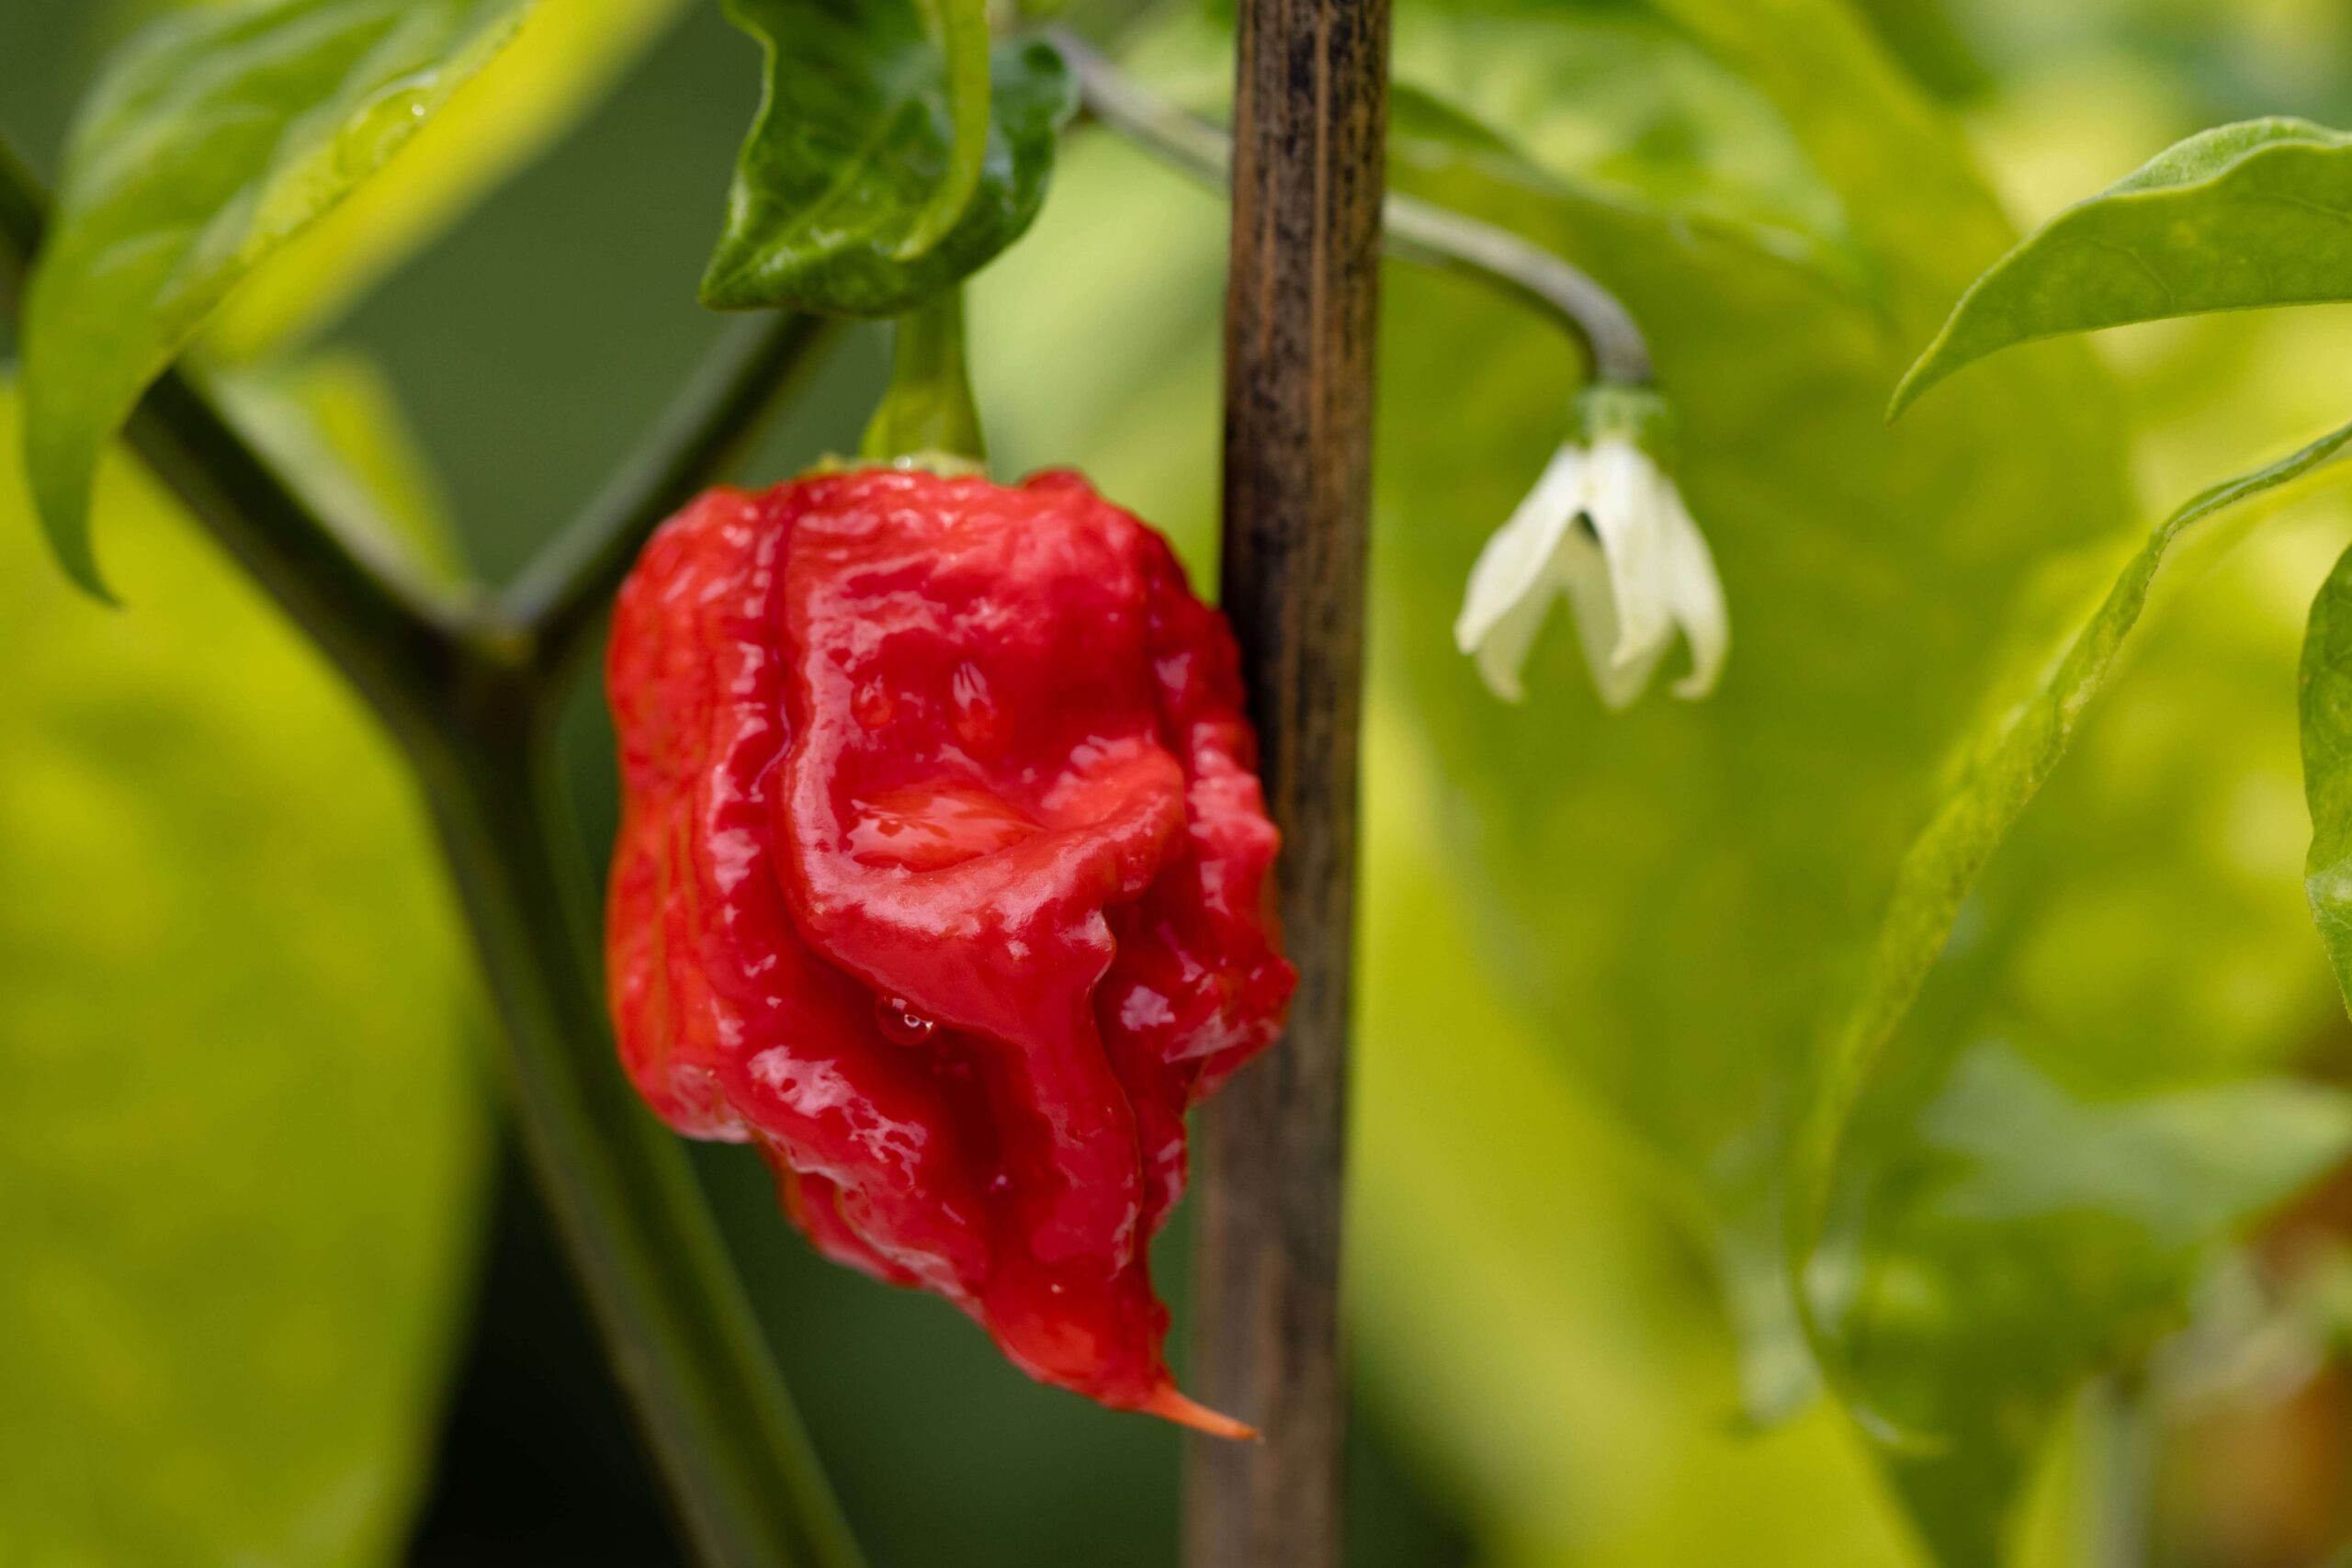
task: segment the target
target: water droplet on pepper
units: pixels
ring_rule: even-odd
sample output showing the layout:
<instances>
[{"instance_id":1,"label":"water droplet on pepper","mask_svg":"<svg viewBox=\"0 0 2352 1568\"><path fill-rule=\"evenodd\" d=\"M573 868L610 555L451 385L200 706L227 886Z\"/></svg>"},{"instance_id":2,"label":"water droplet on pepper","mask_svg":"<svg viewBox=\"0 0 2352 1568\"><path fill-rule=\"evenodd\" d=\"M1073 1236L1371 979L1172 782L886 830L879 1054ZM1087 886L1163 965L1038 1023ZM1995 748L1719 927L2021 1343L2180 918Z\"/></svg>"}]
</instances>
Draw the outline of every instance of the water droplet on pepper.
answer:
<instances>
[{"instance_id":1,"label":"water droplet on pepper","mask_svg":"<svg viewBox=\"0 0 2352 1568\"><path fill-rule=\"evenodd\" d=\"M876 999L876 1018L877 1026L887 1038L899 1044L911 1046L926 1044L937 1032L936 1021L917 1013L903 998L878 995Z\"/></svg>"}]
</instances>

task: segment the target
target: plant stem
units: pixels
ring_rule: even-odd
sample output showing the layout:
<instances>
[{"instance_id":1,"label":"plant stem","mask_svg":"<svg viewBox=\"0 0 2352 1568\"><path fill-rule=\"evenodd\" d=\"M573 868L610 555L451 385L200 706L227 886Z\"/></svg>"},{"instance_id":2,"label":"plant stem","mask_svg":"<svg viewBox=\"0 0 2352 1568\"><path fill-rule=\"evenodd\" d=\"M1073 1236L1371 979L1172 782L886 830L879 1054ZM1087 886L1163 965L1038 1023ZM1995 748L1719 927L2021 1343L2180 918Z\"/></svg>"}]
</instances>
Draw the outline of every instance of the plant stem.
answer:
<instances>
[{"instance_id":1,"label":"plant stem","mask_svg":"<svg viewBox=\"0 0 2352 1568\"><path fill-rule=\"evenodd\" d=\"M2089 1447L2092 1463L2086 1483L2089 1502L2086 1562L2089 1568L2147 1568L2150 1562L2151 1506L2154 1493L2157 1435L2145 1372L2113 1372L2092 1384L2086 1394Z\"/></svg>"},{"instance_id":2,"label":"plant stem","mask_svg":"<svg viewBox=\"0 0 2352 1568\"><path fill-rule=\"evenodd\" d=\"M880 462L924 454L945 455L984 465L986 454L980 422L971 389L966 355L962 286L956 286L895 321L893 327L893 366L889 383L861 440L860 457Z\"/></svg>"},{"instance_id":3,"label":"plant stem","mask_svg":"<svg viewBox=\"0 0 2352 1568\"><path fill-rule=\"evenodd\" d=\"M571 655L590 633L643 535L741 444L824 332L805 320L734 332L626 475L569 530L512 598L526 618L507 621L484 605L436 600L401 581L397 563L361 553L330 527L190 381L169 372L152 388L129 423L129 439L204 527L351 681L401 743L423 786L503 1020L524 1137L615 1365L703 1562L729 1568L854 1568L860 1561L768 1353L678 1142L638 1104L616 1061L582 914L591 902L547 763ZM15 314L49 203L38 180L0 136L0 304Z\"/></svg>"},{"instance_id":4,"label":"plant stem","mask_svg":"<svg viewBox=\"0 0 2352 1568\"><path fill-rule=\"evenodd\" d=\"M632 1399L702 1562L736 1568L791 1563L852 1568L859 1560L727 1257L679 1140L644 1109L618 1070L580 912L592 905L548 771L550 709L542 693L520 679L510 688L494 682L427 784L437 824L508 1034L526 1146L569 1244L621 1382Z\"/></svg>"},{"instance_id":5,"label":"plant stem","mask_svg":"<svg viewBox=\"0 0 2352 1568\"><path fill-rule=\"evenodd\" d=\"M802 314L777 313L731 323L665 412L659 425L581 513L525 570L501 600L506 619L531 631L534 662L553 680L568 670L605 620L612 597L652 530L712 479L742 447L774 407L803 380L843 328L838 321Z\"/></svg>"},{"instance_id":6,"label":"plant stem","mask_svg":"<svg viewBox=\"0 0 2352 1568\"><path fill-rule=\"evenodd\" d=\"M1234 626L1262 753L1264 800L1283 843L1276 871L1282 926L1300 979L1283 1041L1237 1077L1202 1115L1193 1376L1203 1401L1265 1430L1262 1446L1193 1439L1185 1553L1191 1568L1336 1568L1341 1555L1345 1385L1339 1347L1338 1298L1355 876L1356 806L1387 68L1388 0L1240 0L1230 264L1227 294L1222 603Z\"/></svg>"},{"instance_id":7,"label":"plant stem","mask_svg":"<svg viewBox=\"0 0 2352 1568\"><path fill-rule=\"evenodd\" d=\"M160 378L133 412L126 431L130 446L223 548L351 682L404 743L413 745L430 722L435 691L449 679L469 619L458 604L394 586L390 561L363 556L321 520L277 470L233 429L214 403L175 370Z\"/></svg>"},{"instance_id":8,"label":"plant stem","mask_svg":"<svg viewBox=\"0 0 2352 1568\"><path fill-rule=\"evenodd\" d=\"M1495 288L1555 321L1579 344L1597 379L1641 384L1652 379L1653 370L1645 338L1626 307L1592 278L1560 257L1504 229L1406 196L1391 194L1383 203L1382 249L1396 258L1465 277ZM1066 28L1055 28L1050 36L1077 75L1085 108L1101 121L1202 182L1226 188L1232 141L1223 130L1152 94Z\"/></svg>"}]
</instances>

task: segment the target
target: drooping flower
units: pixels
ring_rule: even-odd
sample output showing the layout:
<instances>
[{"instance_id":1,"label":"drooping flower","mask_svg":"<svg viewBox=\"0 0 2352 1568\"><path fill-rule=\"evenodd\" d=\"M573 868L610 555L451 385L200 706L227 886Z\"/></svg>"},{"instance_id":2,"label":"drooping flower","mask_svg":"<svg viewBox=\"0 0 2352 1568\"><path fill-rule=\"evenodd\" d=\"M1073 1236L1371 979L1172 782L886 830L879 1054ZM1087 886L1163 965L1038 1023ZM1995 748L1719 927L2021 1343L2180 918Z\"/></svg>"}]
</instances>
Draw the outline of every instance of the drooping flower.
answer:
<instances>
[{"instance_id":1,"label":"drooping flower","mask_svg":"<svg viewBox=\"0 0 2352 1568\"><path fill-rule=\"evenodd\" d=\"M1507 524L1489 539L1474 568L1454 634L1460 650L1474 657L1488 687L1508 702L1522 698L1521 670L1555 597L1567 598L1589 668L1605 705L1622 709L1638 698L1679 633L1690 647L1691 667L1671 688L1678 696L1695 700L1713 690L1728 648L1728 621L1723 592L1709 549L1659 457L1668 413L1662 398L1652 389L1601 383L1578 398L1576 433L1558 449L1535 486Z\"/></svg>"}]
</instances>

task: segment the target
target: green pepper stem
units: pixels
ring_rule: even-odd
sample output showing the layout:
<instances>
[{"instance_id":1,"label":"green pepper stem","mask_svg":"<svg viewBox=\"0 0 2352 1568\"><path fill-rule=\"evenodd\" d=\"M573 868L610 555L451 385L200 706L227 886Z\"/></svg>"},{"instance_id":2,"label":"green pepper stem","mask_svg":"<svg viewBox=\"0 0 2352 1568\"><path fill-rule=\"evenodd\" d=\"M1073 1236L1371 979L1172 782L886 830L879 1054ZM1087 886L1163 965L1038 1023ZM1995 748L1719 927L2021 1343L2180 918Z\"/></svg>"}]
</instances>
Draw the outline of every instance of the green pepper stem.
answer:
<instances>
[{"instance_id":1,"label":"green pepper stem","mask_svg":"<svg viewBox=\"0 0 2352 1568\"><path fill-rule=\"evenodd\" d=\"M702 1562L729 1568L855 1568L859 1561L677 1140L638 1104L616 1063L587 932L592 893L563 820L548 760L572 662L647 532L729 457L826 335L807 322L776 321L757 333L730 334L647 448L501 603L476 589L456 597L430 594L397 567L350 544L252 446L193 381L167 372L148 393L128 425L130 443L203 527L347 678L401 745L430 803L503 1021L522 1133L611 1357ZM27 164L0 136L0 309L19 310L22 280L40 243L49 197Z\"/></svg>"},{"instance_id":2,"label":"green pepper stem","mask_svg":"<svg viewBox=\"0 0 2352 1568\"><path fill-rule=\"evenodd\" d=\"M1599 380L1641 384L1654 374L1646 341L1633 315L1611 292L1566 260L1505 229L1405 196L1389 194L1383 204L1382 249L1396 259L1478 281L1544 314L1576 340ZM1047 30L1077 78L1085 109L1102 123L1202 182L1224 190L1228 186L1232 143L1227 132L1149 92L1065 27Z\"/></svg>"},{"instance_id":3,"label":"green pepper stem","mask_svg":"<svg viewBox=\"0 0 2352 1568\"><path fill-rule=\"evenodd\" d=\"M944 289L922 306L898 318L894 325L892 378L861 440L860 457L880 462L939 456L984 464L986 453L979 418L970 386L966 351L962 287Z\"/></svg>"}]
</instances>

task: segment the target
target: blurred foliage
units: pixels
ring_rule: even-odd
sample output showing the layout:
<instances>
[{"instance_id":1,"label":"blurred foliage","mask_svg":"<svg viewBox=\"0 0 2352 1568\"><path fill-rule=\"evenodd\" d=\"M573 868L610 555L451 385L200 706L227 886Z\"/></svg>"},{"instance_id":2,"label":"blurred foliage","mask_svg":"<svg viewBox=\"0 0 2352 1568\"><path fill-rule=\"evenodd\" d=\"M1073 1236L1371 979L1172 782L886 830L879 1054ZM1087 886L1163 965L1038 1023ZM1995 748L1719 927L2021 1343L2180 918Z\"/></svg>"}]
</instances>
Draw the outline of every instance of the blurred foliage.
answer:
<instances>
[{"instance_id":1,"label":"blurred foliage","mask_svg":"<svg viewBox=\"0 0 2352 1568\"><path fill-rule=\"evenodd\" d=\"M384 1561L402 1539L424 1477L476 1232L486 1100L450 918L419 808L398 761L321 662L139 475L109 474L107 513L121 583L142 608L110 614L77 595L44 558L18 467L15 397L0 393L0 633L11 649L0 701L0 1554L23 1564L370 1563ZM385 441L380 391L368 429L334 422L358 468L405 469L409 455ZM345 408L368 400L368 382L330 376Z\"/></svg>"},{"instance_id":2,"label":"blurred foliage","mask_svg":"<svg viewBox=\"0 0 2352 1568\"><path fill-rule=\"evenodd\" d=\"M1995 85L1993 77L1957 19L1949 0L1856 0L1856 8L1868 20L1891 55L1926 89L1943 98L1964 101L1977 97Z\"/></svg>"},{"instance_id":3,"label":"blurred foliage","mask_svg":"<svg viewBox=\"0 0 2352 1568\"><path fill-rule=\"evenodd\" d=\"M1824 1404L1762 1432L1735 1418L1794 1407L1807 1375L1779 1260L1779 1171L1910 843L2074 634L2154 517L2197 489L2338 425L2352 321L2335 311L2141 327L2082 347L2029 347L1970 372L1890 432L1878 418L1903 369L2013 232L1933 94L1967 104L1966 134L2022 221L2039 220L2212 120L2275 111L2352 119L2352 24L2331 0L2098 0L2060 7L2017 0L1404 0L1397 25L1396 183L1554 243L1634 304L1685 418L1686 487L1731 593L1735 652L1718 699L1603 716L1559 627L1538 651L1526 708L1493 705L1445 641L1463 574L1560 436L1577 371L1566 344L1466 285L1388 270L1350 1286L1366 1423L1354 1530L1360 1563L1481 1562L1502 1565L1887 1564L1917 1556L1897 1495L1953 1562L2107 1562L2136 1427L2165 1429L2182 1346L2294 1340L2305 1387L2325 1341L2266 1307L2222 1311L2220 1238L2292 1188L2343 1136L2338 1101L2286 1076L2346 1071L2341 1015L2301 910L2292 672L2302 613L2347 530L2341 497L2300 492L2234 556L2235 525L2184 545L2067 757L1989 862L1859 1110L1814 1281L1881 1442ZM442 472L387 507L383 470L348 497L401 515L446 491L484 568L501 574L587 489L708 333L691 292L753 86L742 42L698 6L563 147L471 210L669 12L607 0L615 32L544 58L511 123L485 96L468 139L426 131L373 190L419 186L307 265L280 261L224 315L214 344L243 356L311 330L344 305L323 273L386 278L341 330L388 367ZM702 1165L812 1425L878 1562L1129 1563L1172 1558L1176 1439L1026 1383L952 1314L819 1265L786 1234L754 1163L718 1149ZM1069 461L1168 529L1212 581L1223 208L1093 131L1079 133L1034 231L973 287L974 369L1001 472ZM862 339L748 466L762 479L854 440L878 378ZM0 121L54 100L15 40L58 59L58 7L0 0ZM1226 69L1216 33L1181 17L1151 27L1136 57L1186 97L1214 105ZM245 654L214 618L189 712L260 723ZM608 830L609 744L587 696L568 751L594 847ZM357 414L316 386L280 394L277 439L346 446ZM2158 1561L2242 1565L2220 1523L2168 1501ZM112 487L135 617L205 615L140 582L136 491ZM471 1386L542 1307L502 1271ZM196 762L175 754L101 780L141 804ZM543 1538L500 1561L594 1562L593 1537ZM367 1370L429 1410L415 1362ZM334 1495L300 1467L255 1496ZM2110 1379L2154 1355L2136 1416ZM287 1268L286 1302L346 1282ZM300 1150L260 1169L346 1170ZM239 921L311 943L330 927ZM154 964L153 1009L190 981ZM512 1462L477 1443L451 1462Z\"/></svg>"},{"instance_id":4,"label":"blurred foliage","mask_svg":"<svg viewBox=\"0 0 2352 1568\"><path fill-rule=\"evenodd\" d=\"M1586 201L1569 152L1531 143L1514 166L1472 149L1407 145L1400 159L1412 187L1516 225L1587 261L1643 318L1685 425L1684 487L1718 557L1734 606L1735 662L1717 698L1698 708L1655 704L1602 730L1554 641L1552 679L1523 717L1476 703L1442 635L1444 587L1461 580L1464 531L1402 527L1404 656L1492 897L1493 942L1525 983L1556 1046L1679 1171L1743 1334L1747 1404L1769 1419L1802 1397L1808 1369L1778 1264L1781 1168L1855 946L1874 928L1895 867L2001 664L2001 638L2051 554L2097 539L2123 518L2113 404L2078 351L2010 364L2016 379L1939 411L1936 426L1883 428L1883 394L1951 294L2006 243L1999 220L1972 173L1849 20L1824 7L1678 6L1715 56L1745 67L1840 201L1872 279L1867 294L1728 242L1697 243L1666 215ZM1410 447L1391 465L1411 489L1396 505L1502 514L1544 429L1543 402L1502 382L1468 418L1496 440L1484 449Z\"/></svg>"}]
</instances>

